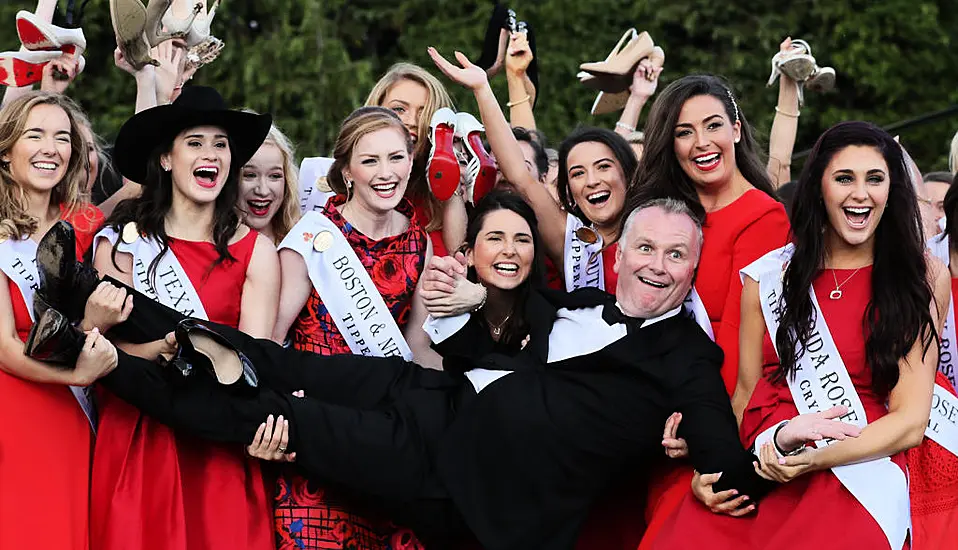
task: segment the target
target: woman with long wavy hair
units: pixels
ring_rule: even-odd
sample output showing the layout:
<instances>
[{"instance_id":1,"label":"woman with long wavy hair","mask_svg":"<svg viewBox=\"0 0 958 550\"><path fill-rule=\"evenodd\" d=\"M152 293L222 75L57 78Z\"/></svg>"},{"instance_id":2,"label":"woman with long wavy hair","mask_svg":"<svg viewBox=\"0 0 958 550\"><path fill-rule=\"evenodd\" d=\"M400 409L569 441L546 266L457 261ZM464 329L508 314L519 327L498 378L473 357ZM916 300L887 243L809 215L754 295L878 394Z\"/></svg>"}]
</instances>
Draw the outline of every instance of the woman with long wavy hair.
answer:
<instances>
[{"instance_id":1,"label":"woman with long wavy hair","mask_svg":"<svg viewBox=\"0 0 958 550\"><path fill-rule=\"evenodd\" d=\"M298 171L295 165L295 153L291 141L279 128L273 125L263 143L253 156L242 168L240 175L240 189L237 207L244 223L267 237L273 242L278 245L298 220L300 216Z\"/></svg>"},{"instance_id":2,"label":"woman with long wavy hair","mask_svg":"<svg viewBox=\"0 0 958 550\"><path fill-rule=\"evenodd\" d=\"M757 442L763 475L784 484L764 498L756 513L739 519L715 515L689 495L655 541L655 548L690 548L689 528L718 548L799 548L807 545L809 529L815 528L817 548L902 548L911 525L905 451L920 444L928 426L931 403L948 391L935 387L939 330L944 321L951 294L947 269L925 252L916 197L899 145L885 131L865 122L845 122L830 128L817 141L797 186L792 213L792 244L770 253L743 270L740 386L748 399L741 423L743 442ZM839 441L818 441L814 446L783 450L775 437L783 423L799 414L832 406L845 405L849 411L839 419L862 427L860 435ZM762 355L777 353L778 365L766 365ZM748 511L740 496L733 502Z\"/></svg>"},{"instance_id":3,"label":"woman with long wavy hair","mask_svg":"<svg viewBox=\"0 0 958 550\"><path fill-rule=\"evenodd\" d=\"M85 387L94 381L77 378L73 370L40 363L27 357L24 345L35 319L34 292L39 279L36 264L37 241L60 219L71 221L79 237L72 253L79 257L90 245L94 233L102 220L102 214L82 199L88 173L88 143L81 128L79 109L67 97L33 91L10 101L0 112L0 319L0 412L12 420L0 433L0 541L1 548L49 547L70 550L88 549L89 483L93 414Z\"/></svg>"},{"instance_id":4,"label":"woman with long wavy hair","mask_svg":"<svg viewBox=\"0 0 958 550\"><path fill-rule=\"evenodd\" d=\"M738 350L741 285L737 272L767 252L787 243L789 226L784 207L777 201L766 171L754 133L727 82L713 75L690 75L674 81L660 94L651 108L645 130L645 149L625 211L654 197L681 198L703 217L704 246L694 288L710 324L713 337L725 353L722 375L731 396L736 386L739 358ZM650 539L687 493L692 473L683 463L668 463L652 484L646 511L648 526L646 539ZM738 416L744 404L733 398L733 408Z\"/></svg>"},{"instance_id":5,"label":"woman with long wavy hair","mask_svg":"<svg viewBox=\"0 0 958 550\"><path fill-rule=\"evenodd\" d=\"M126 122L117 137L115 159L122 176L143 185L142 197L119 203L94 242L94 266L98 271L182 313L233 326L254 337L270 338L275 323L279 291L279 264L274 243L242 223L236 209L241 169L260 147L270 128L270 116L227 110L220 95L212 88L190 87L171 104L141 111ZM169 550L246 548L273 549L269 499L257 462L245 456L242 448L204 443L169 429L108 392L103 392L99 435L95 451L92 484L92 541L97 549ZM176 347L164 338L165 332L148 342L116 342L124 351L150 360L173 353ZM108 309L123 301L124 291L116 287L100 304ZM99 324L101 333L112 327Z\"/></svg>"}]
</instances>

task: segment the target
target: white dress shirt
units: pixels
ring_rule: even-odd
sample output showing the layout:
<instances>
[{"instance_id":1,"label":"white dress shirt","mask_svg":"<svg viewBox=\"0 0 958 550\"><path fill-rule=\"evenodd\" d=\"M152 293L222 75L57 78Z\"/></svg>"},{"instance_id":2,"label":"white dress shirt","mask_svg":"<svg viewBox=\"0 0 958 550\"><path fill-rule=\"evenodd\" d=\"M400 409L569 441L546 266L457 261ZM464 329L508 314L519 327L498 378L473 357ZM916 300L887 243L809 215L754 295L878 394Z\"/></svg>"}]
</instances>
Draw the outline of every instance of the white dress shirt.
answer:
<instances>
[{"instance_id":1,"label":"white dress shirt","mask_svg":"<svg viewBox=\"0 0 958 550\"><path fill-rule=\"evenodd\" d=\"M627 327L621 323L610 325L602 318L603 306L586 308L572 309L561 308L557 312L557 316L549 336L548 363L558 362L571 358L596 352L616 342L627 334ZM423 327L433 343L440 343L463 328L472 314L463 314L454 317L438 318L429 315ZM464 373L478 393L497 380L511 373L511 371L482 369L473 369ZM659 316L645 321L640 328L645 328L663 320L673 317L681 311L681 305Z\"/></svg>"}]
</instances>

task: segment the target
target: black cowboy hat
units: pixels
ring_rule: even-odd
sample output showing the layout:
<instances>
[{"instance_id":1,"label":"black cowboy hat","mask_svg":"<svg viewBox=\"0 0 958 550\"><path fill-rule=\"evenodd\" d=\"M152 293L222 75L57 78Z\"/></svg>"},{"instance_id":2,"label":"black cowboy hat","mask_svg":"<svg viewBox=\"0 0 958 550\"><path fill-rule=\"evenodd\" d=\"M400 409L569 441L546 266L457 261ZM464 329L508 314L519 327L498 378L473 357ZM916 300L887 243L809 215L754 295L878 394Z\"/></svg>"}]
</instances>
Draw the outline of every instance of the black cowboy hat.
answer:
<instances>
[{"instance_id":1,"label":"black cowboy hat","mask_svg":"<svg viewBox=\"0 0 958 550\"><path fill-rule=\"evenodd\" d=\"M118 171L126 178L138 183L145 183L148 160L156 148L169 142L184 129L200 126L214 126L223 128L231 140L231 166L236 167L244 165L256 152L264 141L271 127L272 119L268 114L255 114L227 109L222 96L213 88L198 86L183 88L182 93L173 103L148 109L134 115L122 126L116 139L113 158Z\"/></svg>"}]
</instances>

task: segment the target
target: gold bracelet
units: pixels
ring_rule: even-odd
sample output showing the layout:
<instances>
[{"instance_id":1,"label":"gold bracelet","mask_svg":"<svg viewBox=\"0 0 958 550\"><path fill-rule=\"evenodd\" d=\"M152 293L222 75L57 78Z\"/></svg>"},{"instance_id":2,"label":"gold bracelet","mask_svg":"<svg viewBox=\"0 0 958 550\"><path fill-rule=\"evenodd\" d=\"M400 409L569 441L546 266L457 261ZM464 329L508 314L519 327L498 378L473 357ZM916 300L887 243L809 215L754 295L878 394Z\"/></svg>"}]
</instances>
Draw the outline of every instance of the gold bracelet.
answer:
<instances>
[{"instance_id":1,"label":"gold bracelet","mask_svg":"<svg viewBox=\"0 0 958 550\"><path fill-rule=\"evenodd\" d=\"M511 108L531 100L531 95L527 94L525 98L514 102L507 102L507 107Z\"/></svg>"},{"instance_id":2,"label":"gold bracelet","mask_svg":"<svg viewBox=\"0 0 958 550\"><path fill-rule=\"evenodd\" d=\"M775 106L775 112L784 116L794 118L796 119L800 117L800 112L796 113L790 113L783 111L778 108L778 106Z\"/></svg>"}]
</instances>

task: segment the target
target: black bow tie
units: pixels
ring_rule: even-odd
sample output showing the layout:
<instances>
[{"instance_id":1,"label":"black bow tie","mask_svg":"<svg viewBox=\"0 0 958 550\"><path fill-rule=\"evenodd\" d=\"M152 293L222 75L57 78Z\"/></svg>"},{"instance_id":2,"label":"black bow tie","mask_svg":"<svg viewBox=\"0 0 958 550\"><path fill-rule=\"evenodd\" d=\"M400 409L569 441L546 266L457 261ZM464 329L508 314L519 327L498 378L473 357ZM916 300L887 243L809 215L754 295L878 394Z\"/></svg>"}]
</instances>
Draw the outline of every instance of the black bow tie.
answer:
<instances>
[{"instance_id":1,"label":"black bow tie","mask_svg":"<svg viewBox=\"0 0 958 550\"><path fill-rule=\"evenodd\" d=\"M602 315L603 320L611 326L620 323L625 325L629 331L635 330L641 327L645 320L641 318L630 317L624 314L615 303L607 303L603 306Z\"/></svg>"}]
</instances>

